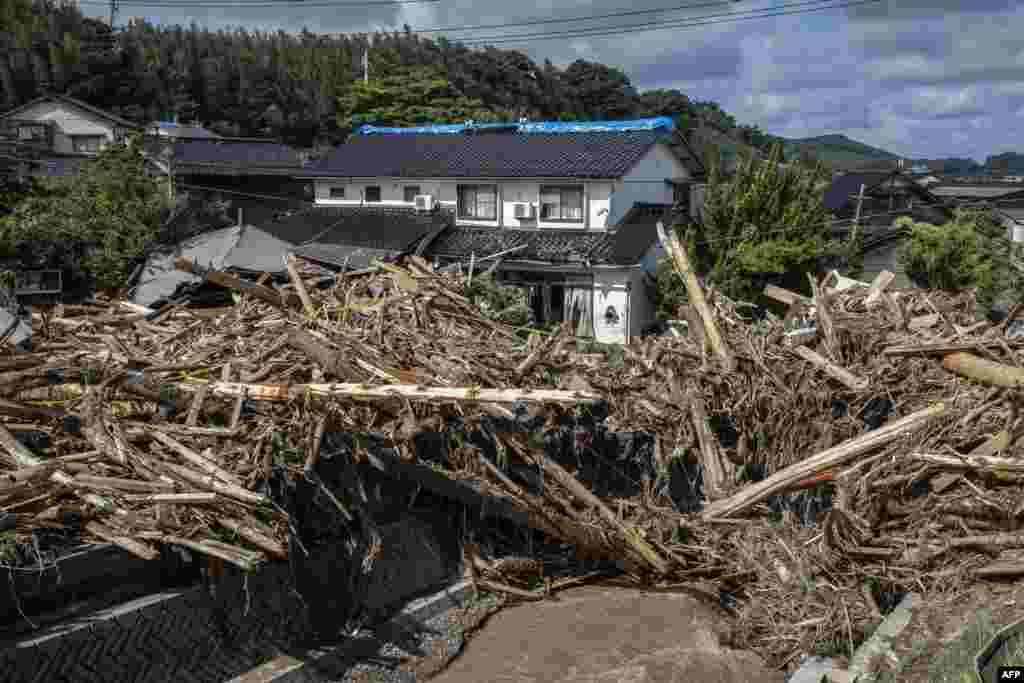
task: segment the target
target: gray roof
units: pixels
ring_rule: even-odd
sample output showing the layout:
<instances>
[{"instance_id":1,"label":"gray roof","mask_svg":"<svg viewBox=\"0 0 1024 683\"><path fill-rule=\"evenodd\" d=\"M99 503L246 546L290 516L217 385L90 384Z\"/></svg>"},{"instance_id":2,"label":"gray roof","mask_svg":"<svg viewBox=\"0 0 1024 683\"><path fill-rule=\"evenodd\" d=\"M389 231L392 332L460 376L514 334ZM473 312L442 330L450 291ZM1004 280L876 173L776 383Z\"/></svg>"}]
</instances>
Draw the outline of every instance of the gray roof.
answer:
<instances>
[{"instance_id":1,"label":"gray roof","mask_svg":"<svg viewBox=\"0 0 1024 683\"><path fill-rule=\"evenodd\" d=\"M1020 193L1024 194L1024 189L1019 185L1010 186L1000 185L942 184L933 186L929 189L932 194L943 197L957 197L987 199L1001 197Z\"/></svg>"},{"instance_id":2,"label":"gray roof","mask_svg":"<svg viewBox=\"0 0 1024 683\"><path fill-rule=\"evenodd\" d=\"M140 128L138 124L113 114L105 110L87 103L81 100L65 95L53 93L42 96L1 114L0 119L4 118L13 117L19 113L39 103L47 101L55 101L79 108L96 116L107 120L119 126L130 128Z\"/></svg>"},{"instance_id":3,"label":"gray roof","mask_svg":"<svg viewBox=\"0 0 1024 683\"><path fill-rule=\"evenodd\" d=\"M494 133L447 135L382 135L358 136L338 147L325 159L308 164L301 177L396 177L419 178L446 177L509 178L621 178L657 143L671 140L665 134L654 131L623 133L576 133L572 134Z\"/></svg>"},{"instance_id":4,"label":"gray roof","mask_svg":"<svg viewBox=\"0 0 1024 683\"><path fill-rule=\"evenodd\" d=\"M198 283L202 279L174 268L175 258L186 257L203 266L220 270L238 270L256 272L282 273L285 269L283 258L292 245L253 226L235 226L205 233L187 240L173 247L164 248L150 255L131 292L132 301L140 305L149 306L161 299L170 298L180 285Z\"/></svg>"}]
</instances>

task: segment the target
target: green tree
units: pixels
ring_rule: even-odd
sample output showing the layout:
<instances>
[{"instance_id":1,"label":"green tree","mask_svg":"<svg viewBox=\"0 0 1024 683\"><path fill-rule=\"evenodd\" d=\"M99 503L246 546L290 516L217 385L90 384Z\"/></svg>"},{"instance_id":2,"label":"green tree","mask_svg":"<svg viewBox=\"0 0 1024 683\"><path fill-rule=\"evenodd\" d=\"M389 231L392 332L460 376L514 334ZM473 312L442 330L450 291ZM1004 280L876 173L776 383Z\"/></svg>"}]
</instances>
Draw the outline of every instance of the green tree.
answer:
<instances>
[{"instance_id":1,"label":"green tree","mask_svg":"<svg viewBox=\"0 0 1024 683\"><path fill-rule=\"evenodd\" d=\"M843 252L842 245L830 236L829 224L831 217L823 205L823 193L829 177L820 166L799 164L781 165L782 149L776 145L766 160L758 160L748 154L742 154L734 175L727 177L721 172L721 165L712 157L701 222L690 227L683 236L697 272L726 295L736 299L756 302L766 281L776 281L792 289L807 290L806 272L816 272L827 258L839 258ZM659 277L659 288L665 278Z\"/></svg>"},{"instance_id":2,"label":"green tree","mask_svg":"<svg viewBox=\"0 0 1024 683\"><path fill-rule=\"evenodd\" d=\"M977 288L978 304L986 310L1003 294L1024 292L1024 277L1015 262L1020 264L1021 246L1011 242L1006 228L987 211L971 210L959 210L952 221L940 226L924 223L917 223L908 217L899 217L893 225L910 233L899 248L898 257L908 276L917 285L928 288L951 290Z\"/></svg>"},{"instance_id":3,"label":"green tree","mask_svg":"<svg viewBox=\"0 0 1024 683\"><path fill-rule=\"evenodd\" d=\"M0 249L9 256L17 254L26 260L58 262L67 267L81 266L99 288L116 288L124 286L134 259L140 258L159 232L161 216L168 205L165 181L147 175L140 141L134 140L130 145L113 145L84 164L78 177L47 181L16 205L10 214L0 219ZM55 253L59 255L52 259L42 255Z\"/></svg>"},{"instance_id":4,"label":"green tree","mask_svg":"<svg viewBox=\"0 0 1024 683\"><path fill-rule=\"evenodd\" d=\"M359 81L353 83L349 92L339 98L339 127L354 127L367 123L378 125L407 126L425 123L460 123L469 119L479 121L496 120L496 115L484 107L479 100L468 98L455 91L442 70L431 66L418 67L392 67L389 72L366 83Z\"/></svg>"}]
</instances>

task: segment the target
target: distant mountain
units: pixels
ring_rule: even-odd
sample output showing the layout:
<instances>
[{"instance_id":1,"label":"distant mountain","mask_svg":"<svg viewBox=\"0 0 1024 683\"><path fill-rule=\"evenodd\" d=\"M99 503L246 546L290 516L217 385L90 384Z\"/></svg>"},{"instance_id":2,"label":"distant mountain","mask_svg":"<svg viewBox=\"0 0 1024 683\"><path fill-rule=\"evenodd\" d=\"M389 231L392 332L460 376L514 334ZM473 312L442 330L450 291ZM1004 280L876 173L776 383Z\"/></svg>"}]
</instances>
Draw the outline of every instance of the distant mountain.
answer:
<instances>
[{"instance_id":1,"label":"distant mountain","mask_svg":"<svg viewBox=\"0 0 1024 683\"><path fill-rule=\"evenodd\" d=\"M842 134L831 134L805 138L782 138L787 158L797 158L803 153L808 153L824 163L834 166L859 165L866 162L885 161L895 161L901 157L886 150L870 146L852 139Z\"/></svg>"}]
</instances>

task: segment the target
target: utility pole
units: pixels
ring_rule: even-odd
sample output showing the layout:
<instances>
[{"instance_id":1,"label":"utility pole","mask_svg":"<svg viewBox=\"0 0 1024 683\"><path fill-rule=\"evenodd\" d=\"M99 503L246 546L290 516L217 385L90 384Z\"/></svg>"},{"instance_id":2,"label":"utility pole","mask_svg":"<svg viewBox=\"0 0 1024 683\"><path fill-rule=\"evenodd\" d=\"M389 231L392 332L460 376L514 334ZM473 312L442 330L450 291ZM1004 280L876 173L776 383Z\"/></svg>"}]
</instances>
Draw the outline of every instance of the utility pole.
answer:
<instances>
[{"instance_id":1,"label":"utility pole","mask_svg":"<svg viewBox=\"0 0 1024 683\"><path fill-rule=\"evenodd\" d=\"M363 62L363 66L364 84L368 84L369 80L369 44L368 42L364 52Z\"/></svg>"},{"instance_id":2,"label":"utility pole","mask_svg":"<svg viewBox=\"0 0 1024 683\"><path fill-rule=\"evenodd\" d=\"M855 216L853 220L853 224L851 230L851 241L855 241L858 237L859 229L859 222L860 220L865 189L865 184L861 183L859 191L857 196L857 200L855 212Z\"/></svg>"},{"instance_id":3,"label":"utility pole","mask_svg":"<svg viewBox=\"0 0 1024 683\"><path fill-rule=\"evenodd\" d=\"M119 0L110 0L109 17L109 25L112 31L113 31L117 14L119 10Z\"/></svg>"}]
</instances>

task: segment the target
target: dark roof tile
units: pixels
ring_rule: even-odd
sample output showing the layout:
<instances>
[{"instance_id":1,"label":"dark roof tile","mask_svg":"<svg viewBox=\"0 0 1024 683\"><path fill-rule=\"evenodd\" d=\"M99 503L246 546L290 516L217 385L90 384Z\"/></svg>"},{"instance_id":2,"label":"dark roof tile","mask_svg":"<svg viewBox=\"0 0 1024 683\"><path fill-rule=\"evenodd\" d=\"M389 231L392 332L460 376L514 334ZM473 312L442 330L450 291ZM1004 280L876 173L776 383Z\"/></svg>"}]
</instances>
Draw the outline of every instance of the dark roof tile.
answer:
<instances>
[{"instance_id":1,"label":"dark roof tile","mask_svg":"<svg viewBox=\"0 0 1024 683\"><path fill-rule=\"evenodd\" d=\"M428 135L396 135L358 136L338 147L326 158L309 165L303 175L313 177L479 177L484 178L537 177L617 178L626 174L655 143L666 139L664 133L652 131L621 133Z\"/></svg>"},{"instance_id":2,"label":"dark roof tile","mask_svg":"<svg viewBox=\"0 0 1024 683\"><path fill-rule=\"evenodd\" d=\"M526 260L553 263L589 262L595 265L634 265L640 263L647 251L657 240L656 223L665 217L671 209L669 205L637 203L614 230L604 231L561 230L545 229L535 230L468 227L454 227L441 234L428 248L428 255L446 260L468 260L472 253L481 258L519 247L523 247L505 258L512 260Z\"/></svg>"},{"instance_id":3,"label":"dark roof tile","mask_svg":"<svg viewBox=\"0 0 1024 683\"><path fill-rule=\"evenodd\" d=\"M289 146L275 142L237 141L206 139L179 140L174 142L174 158L176 164L215 164L301 168L301 161L296 151Z\"/></svg>"}]
</instances>

